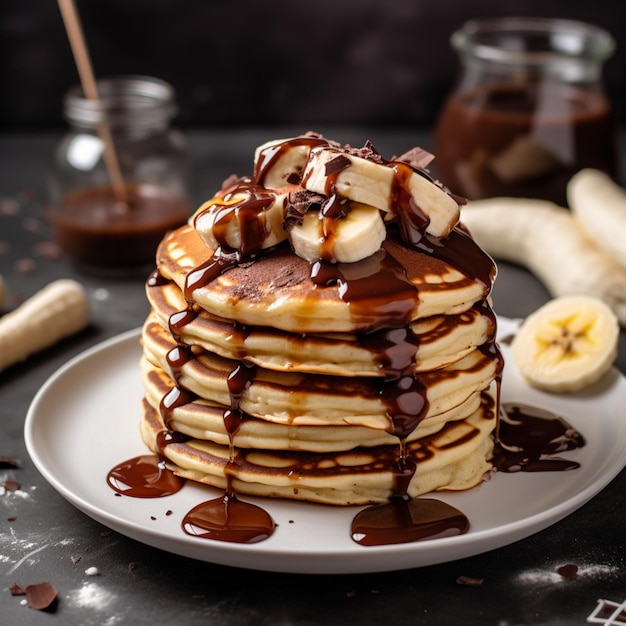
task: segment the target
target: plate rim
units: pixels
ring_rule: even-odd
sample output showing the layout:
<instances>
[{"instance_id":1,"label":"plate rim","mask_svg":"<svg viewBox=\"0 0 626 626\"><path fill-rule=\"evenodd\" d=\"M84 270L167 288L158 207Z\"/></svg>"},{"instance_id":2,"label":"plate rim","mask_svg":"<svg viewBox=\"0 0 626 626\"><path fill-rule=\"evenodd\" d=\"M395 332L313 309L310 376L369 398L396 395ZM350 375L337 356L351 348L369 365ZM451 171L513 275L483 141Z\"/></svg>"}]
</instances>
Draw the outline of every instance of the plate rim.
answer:
<instances>
[{"instance_id":1,"label":"plate rim","mask_svg":"<svg viewBox=\"0 0 626 626\"><path fill-rule=\"evenodd\" d=\"M607 459L599 466L604 469L599 476L579 492L546 509L496 527L479 529L460 536L437 539L419 543L369 547L357 546L357 550L345 551L317 549L304 554L280 552L281 563L274 562L277 552L266 542L251 544L239 544L210 541L185 535L164 537L161 529L144 525L136 520L120 517L90 501L79 493L74 493L48 465L38 450L35 429L40 413L39 409L47 394L52 392L72 370L86 361L100 357L115 349L130 349L130 342L136 343L139 359L141 326L105 339L71 358L49 377L37 391L29 406L24 423L24 437L27 451L36 468L55 490L82 513L134 540L168 552L212 563L258 570L292 573L340 574L391 571L425 566L452 561L496 549L532 535L558 522L582 506L606 487L626 466L626 445L610 464ZM498 316L499 331L504 326L515 324L517 320ZM616 384L626 386L626 378L613 367ZM338 567L336 561L339 556L350 561ZM297 502L297 505L321 507L331 506ZM440 559L434 554L439 547L445 555ZM488 488L489 481L476 488ZM509 475L499 479L511 480L514 476ZM388 563L391 556L397 560L392 564ZM415 554L427 557L419 560ZM331 558L332 564L324 563Z\"/></svg>"}]
</instances>

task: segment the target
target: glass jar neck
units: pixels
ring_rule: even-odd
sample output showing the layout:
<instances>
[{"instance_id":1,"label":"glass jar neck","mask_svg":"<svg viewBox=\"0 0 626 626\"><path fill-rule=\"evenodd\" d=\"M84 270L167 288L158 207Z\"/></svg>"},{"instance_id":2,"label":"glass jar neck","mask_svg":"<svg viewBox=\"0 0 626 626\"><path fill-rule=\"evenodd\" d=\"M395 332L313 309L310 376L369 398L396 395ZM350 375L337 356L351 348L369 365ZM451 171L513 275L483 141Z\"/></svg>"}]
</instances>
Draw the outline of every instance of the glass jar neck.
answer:
<instances>
[{"instance_id":1,"label":"glass jar neck","mask_svg":"<svg viewBox=\"0 0 626 626\"><path fill-rule=\"evenodd\" d=\"M497 18L470 21L452 35L451 44L458 53L465 68L471 71L508 75L523 73L539 76L550 76L569 83L595 83L600 80L604 63L612 54L616 45L611 35L602 29L585 23L568 20L541 18Z\"/></svg>"},{"instance_id":2,"label":"glass jar neck","mask_svg":"<svg viewBox=\"0 0 626 626\"><path fill-rule=\"evenodd\" d=\"M105 121L113 130L157 128L167 126L178 111L175 101L173 88L166 82L151 77L137 76L122 76L97 80L98 100L86 99L80 86L73 87L66 93L63 103L63 113L68 122L75 127L86 129L94 129Z\"/></svg>"}]
</instances>

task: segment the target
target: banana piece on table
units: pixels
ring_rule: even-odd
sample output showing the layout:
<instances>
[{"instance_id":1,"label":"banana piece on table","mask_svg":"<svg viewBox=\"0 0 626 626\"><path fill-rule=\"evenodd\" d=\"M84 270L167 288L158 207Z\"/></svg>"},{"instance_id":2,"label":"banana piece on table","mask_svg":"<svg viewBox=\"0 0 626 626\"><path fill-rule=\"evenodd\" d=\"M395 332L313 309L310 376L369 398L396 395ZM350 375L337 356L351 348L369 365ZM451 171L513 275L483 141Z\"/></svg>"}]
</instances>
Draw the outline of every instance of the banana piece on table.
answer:
<instances>
[{"instance_id":1,"label":"banana piece on table","mask_svg":"<svg viewBox=\"0 0 626 626\"><path fill-rule=\"evenodd\" d=\"M589 236L600 246L604 248L610 256L622 266L626 268L626 191L616 183L605 173L595 169L588 168L582 170L573 176L568 183L567 190L568 203L575 216Z\"/></svg>"},{"instance_id":2,"label":"banana piece on table","mask_svg":"<svg viewBox=\"0 0 626 626\"><path fill-rule=\"evenodd\" d=\"M609 307L600 300L585 296L568 296L552 300L525 319L512 342L512 353L522 375L530 385L550 392L571 392L578 391L598 381L611 367L617 355L619 332L618 320Z\"/></svg>"},{"instance_id":3,"label":"banana piece on table","mask_svg":"<svg viewBox=\"0 0 626 626\"><path fill-rule=\"evenodd\" d=\"M354 155L333 147L314 147L310 152L308 160L302 176L302 184L308 190L329 196L335 193L340 197L372 206L386 213L394 215L398 206L397 197L398 187L411 196L417 206L429 220L425 231L437 237L446 237L457 223L459 216L459 206L455 200L440 187L425 177L415 172L407 165L399 162L379 163Z\"/></svg>"},{"instance_id":4,"label":"banana piece on table","mask_svg":"<svg viewBox=\"0 0 626 626\"><path fill-rule=\"evenodd\" d=\"M60 279L51 283L26 300L16 309L0 318L0 371L11 365L25 359L31 355L52 345L62 339L81 330L88 324L90 317L90 310L88 298L81 284L69 279Z\"/></svg>"},{"instance_id":5,"label":"banana piece on table","mask_svg":"<svg viewBox=\"0 0 626 626\"><path fill-rule=\"evenodd\" d=\"M295 226L289 231L289 239L296 254L311 263L321 259L348 263L358 261L374 254L379 250L386 236L386 228L379 210L372 206L353 203L346 216L338 219L323 217L319 211L310 211L305 214L301 225Z\"/></svg>"},{"instance_id":6,"label":"banana piece on table","mask_svg":"<svg viewBox=\"0 0 626 626\"><path fill-rule=\"evenodd\" d=\"M210 200L201 205L192 218L192 223L203 241L212 249L224 247L246 253L257 251L259 244L262 249L273 247L288 237L282 226L284 204L288 194L270 190L261 192L261 197L243 187L226 194L219 193Z\"/></svg>"},{"instance_id":7,"label":"banana piece on table","mask_svg":"<svg viewBox=\"0 0 626 626\"><path fill-rule=\"evenodd\" d=\"M461 219L479 245L494 258L512 262L526 267L544 284L553 297L576 294L597 297L610 306L622 324L626 325L626 269L620 265L590 239L570 211L555 204L544 200L522 198L497 197L483 200L470 201L463 209Z\"/></svg>"}]
</instances>

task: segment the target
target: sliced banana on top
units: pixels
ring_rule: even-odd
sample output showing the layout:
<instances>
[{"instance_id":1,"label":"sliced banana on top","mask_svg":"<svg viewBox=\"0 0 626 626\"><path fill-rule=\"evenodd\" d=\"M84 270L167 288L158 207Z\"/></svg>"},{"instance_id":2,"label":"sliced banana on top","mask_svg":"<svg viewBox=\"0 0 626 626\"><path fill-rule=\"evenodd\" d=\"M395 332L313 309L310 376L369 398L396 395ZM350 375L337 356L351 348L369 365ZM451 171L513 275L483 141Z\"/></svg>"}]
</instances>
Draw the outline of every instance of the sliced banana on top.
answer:
<instances>
[{"instance_id":1,"label":"sliced banana on top","mask_svg":"<svg viewBox=\"0 0 626 626\"><path fill-rule=\"evenodd\" d=\"M311 149L317 146L329 146L330 142L317 133L306 133L308 134L290 138L269 141L256 148L254 162L254 178L257 183L268 189L275 189L285 186L299 183L300 178L307 162Z\"/></svg>"},{"instance_id":2,"label":"sliced banana on top","mask_svg":"<svg viewBox=\"0 0 626 626\"><path fill-rule=\"evenodd\" d=\"M276 245L288 237L282 226L284 204L288 194L286 190L282 193L263 189L244 179L242 183L230 189L219 193L200 207L192 217L191 222L202 239L212 249L220 248L226 251L235 251L244 256Z\"/></svg>"},{"instance_id":3,"label":"sliced banana on top","mask_svg":"<svg viewBox=\"0 0 626 626\"><path fill-rule=\"evenodd\" d=\"M379 163L330 146L319 146L311 149L308 160L302 176L302 184L306 189L329 196L335 193L339 196L361 203L373 206L382 211L402 218L398 211L418 213L423 214L425 232L438 237L446 237L458 221L460 212L458 203L440 187L430 180L416 172L407 164L400 162ZM404 195L411 198L415 206L411 206L403 199ZM415 226L415 215L410 218Z\"/></svg>"},{"instance_id":4,"label":"sliced banana on top","mask_svg":"<svg viewBox=\"0 0 626 626\"><path fill-rule=\"evenodd\" d=\"M603 301L593 297L573 295L554 299L526 318L512 342L512 353L522 375L532 386L552 392L571 392L580 390L598 381L610 368L616 358L619 334L619 324L616 316Z\"/></svg>"},{"instance_id":5,"label":"sliced banana on top","mask_svg":"<svg viewBox=\"0 0 626 626\"><path fill-rule=\"evenodd\" d=\"M386 236L386 228L379 210L374 207L357 203L351 203L351 207L343 218L326 217L319 211L309 211L304 215L302 223L290 229L289 239L296 254L310 262L321 260L349 263L358 261L374 254L379 250Z\"/></svg>"}]
</instances>

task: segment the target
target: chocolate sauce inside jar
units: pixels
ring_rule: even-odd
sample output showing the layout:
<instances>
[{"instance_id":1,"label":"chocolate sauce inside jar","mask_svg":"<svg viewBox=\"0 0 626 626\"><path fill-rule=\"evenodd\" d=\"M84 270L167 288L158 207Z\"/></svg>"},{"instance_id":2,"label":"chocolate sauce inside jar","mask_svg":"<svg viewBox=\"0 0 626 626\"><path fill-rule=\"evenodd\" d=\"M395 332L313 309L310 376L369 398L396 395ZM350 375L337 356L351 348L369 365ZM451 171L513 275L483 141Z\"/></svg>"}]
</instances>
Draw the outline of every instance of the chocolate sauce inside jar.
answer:
<instances>
[{"instance_id":1,"label":"chocolate sauce inside jar","mask_svg":"<svg viewBox=\"0 0 626 626\"><path fill-rule=\"evenodd\" d=\"M571 86L541 83L531 86L512 82L487 86L454 94L443 108L435 138L437 159L435 163L440 179L451 188L473 199L495 196L515 196L543 198L567 207L565 194L566 184L575 172L586 167L596 168L614 174L616 165L614 132L609 104L603 94Z\"/></svg>"},{"instance_id":2,"label":"chocolate sauce inside jar","mask_svg":"<svg viewBox=\"0 0 626 626\"><path fill-rule=\"evenodd\" d=\"M563 471L572 470L580 467L580 463L553 456L558 453L576 449L585 446L585 438L563 418L548 411L530 405L513 403L502 403L498 432L494 453L493 463L498 471L510 473L514 472Z\"/></svg>"},{"instance_id":3,"label":"chocolate sauce inside jar","mask_svg":"<svg viewBox=\"0 0 626 626\"><path fill-rule=\"evenodd\" d=\"M127 203L119 203L111 187L93 187L74 191L63 197L55 212L53 220L56 239L60 246L71 257L83 265L95 268L124 268L152 263L157 246L167 231L183 225L189 216L189 206L184 199L163 188L148 184L126 185Z\"/></svg>"}]
</instances>

